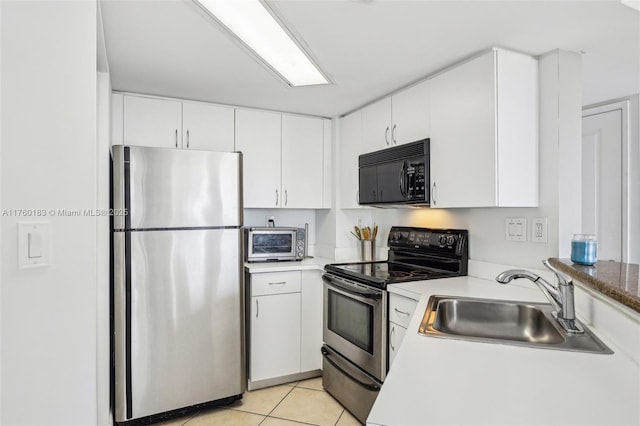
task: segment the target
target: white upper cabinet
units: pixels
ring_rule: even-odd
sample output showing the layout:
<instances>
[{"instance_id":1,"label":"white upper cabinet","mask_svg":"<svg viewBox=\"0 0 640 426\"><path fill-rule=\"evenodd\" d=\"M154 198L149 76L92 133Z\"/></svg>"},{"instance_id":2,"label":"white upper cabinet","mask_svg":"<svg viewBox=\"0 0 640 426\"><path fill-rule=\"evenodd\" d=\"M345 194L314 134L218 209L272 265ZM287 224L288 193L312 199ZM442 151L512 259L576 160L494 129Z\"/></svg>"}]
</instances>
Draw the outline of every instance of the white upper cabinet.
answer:
<instances>
[{"instance_id":1,"label":"white upper cabinet","mask_svg":"<svg viewBox=\"0 0 640 426\"><path fill-rule=\"evenodd\" d=\"M358 187L358 156L365 151L362 136L362 110L359 110L340 119L339 126L339 136L338 155L336 156L338 163L338 190L339 208L346 209L360 208L358 201L359 200Z\"/></svg>"},{"instance_id":2,"label":"white upper cabinet","mask_svg":"<svg viewBox=\"0 0 640 426\"><path fill-rule=\"evenodd\" d=\"M430 96L431 116L430 164L432 190L431 207L487 207L502 206L513 207L538 206L538 92L537 61L531 57L516 53L495 49L431 78Z\"/></svg>"},{"instance_id":3,"label":"white upper cabinet","mask_svg":"<svg viewBox=\"0 0 640 426\"><path fill-rule=\"evenodd\" d=\"M382 99L362 109L362 135L365 151L369 152L423 139L430 136L429 116L429 81L427 80L403 90L391 96Z\"/></svg>"},{"instance_id":4,"label":"white upper cabinet","mask_svg":"<svg viewBox=\"0 0 640 426\"><path fill-rule=\"evenodd\" d=\"M427 80L399 92L392 96L392 114L391 139L392 144L396 145L408 143L427 138L430 136L430 105L429 100L430 82Z\"/></svg>"},{"instance_id":5,"label":"white upper cabinet","mask_svg":"<svg viewBox=\"0 0 640 426\"><path fill-rule=\"evenodd\" d=\"M182 109L183 116L182 131L182 147L186 149L206 150L226 152L234 152L234 108L203 103L187 102L183 102Z\"/></svg>"},{"instance_id":6,"label":"white upper cabinet","mask_svg":"<svg viewBox=\"0 0 640 426\"><path fill-rule=\"evenodd\" d=\"M236 115L235 148L243 153L244 187L244 208L323 208L324 180L324 144L325 120L319 118L298 116L262 111L238 109Z\"/></svg>"},{"instance_id":7,"label":"white upper cabinet","mask_svg":"<svg viewBox=\"0 0 640 426\"><path fill-rule=\"evenodd\" d=\"M178 101L124 95L123 141L125 145L154 147L177 148L181 147L182 123L182 103Z\"/></svg>"},{"instance_id":8,"label":"white upper cabinet","mask_svg":"<svg viewBox=\"0 0 640 426\"><path fill-rule=\"evenodd\" d=\"M238 109L236 113L235 134L235 150L243 153L243 172L244 208L273 208L280 207L282 198L281 185L281 114L272 112Z\"/></svg>"},{"instance_id":9,"label":"white upper cabinet","mask_svg":"<svg viewBox=\"0 0 640 426\"><path fill-rule=\"evenodd\" d=\"M387 97L367 106L362 109L362 138L365 150L364 152L370 152L386 148L392 146L391 133L392 128L391 119L391 97Z\"/></svg>"},{"instance_id":10,"label":"white upper cabinet","mask_svg":"<svg viewBox=\"0 0 640 426\"><path fill-rule=\"evenodd\" d=\"M324 119L283 114L282 121L282 208L323 208L323 173L324 167L323 156L324 134Z\"/></svg>"},{"instance_id":11,"label":"white upper cabinet","mask_svg":"<svg viewBox=\"0 0 640 426\"><path fill-rule=\"evenodd\" d=\"M173 148L192 149L230 152L234 151L234 109L213 104L143 97L139 96L114 94L112 110L113 130L112 140L114 144L122 144L140 146Z\"/></svg>"}]
</instances>

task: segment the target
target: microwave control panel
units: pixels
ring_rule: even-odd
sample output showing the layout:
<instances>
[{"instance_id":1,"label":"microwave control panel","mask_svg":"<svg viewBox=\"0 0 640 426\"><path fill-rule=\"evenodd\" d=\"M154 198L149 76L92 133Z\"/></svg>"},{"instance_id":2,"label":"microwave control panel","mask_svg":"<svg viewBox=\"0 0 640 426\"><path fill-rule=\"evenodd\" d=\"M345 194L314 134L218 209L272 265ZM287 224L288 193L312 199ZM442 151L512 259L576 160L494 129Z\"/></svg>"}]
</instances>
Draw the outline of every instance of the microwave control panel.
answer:
<instances>
[{"instance_id":1,"label":"microwave control panel","mask_svg":"<svg viewBox=\"0 0 640 426\"><path fill-rule=\"evenodd\" d=\"M415 162L409 161L405 172L407 180L407 200L426 200L426 181L425 166L424 162Z\"/></svg>"}]
</instances>

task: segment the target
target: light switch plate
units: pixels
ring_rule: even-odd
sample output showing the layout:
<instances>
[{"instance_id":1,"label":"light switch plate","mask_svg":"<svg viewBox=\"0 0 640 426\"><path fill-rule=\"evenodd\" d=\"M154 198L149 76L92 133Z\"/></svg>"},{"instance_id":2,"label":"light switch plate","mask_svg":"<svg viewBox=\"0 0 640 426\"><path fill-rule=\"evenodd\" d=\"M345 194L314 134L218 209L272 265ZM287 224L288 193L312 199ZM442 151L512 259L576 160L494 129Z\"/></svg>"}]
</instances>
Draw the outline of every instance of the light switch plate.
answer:
<instances>
[{"instance_id":1,"label":"light switch plate","mask_svg":"<svg viewBox=\"0 0 640 426\"><path fill-rule=\"evenodd\" d=\"M505 237L507 241L527 242L527 218L507 218L505 221Z\"/></svg>"},{"instance_id":2,"label":"light switch plate","mask_svg":"<svg viewBox=\"0 0 640 426\"><path fill-rule=\"evenodd\" d=\"M48 222L20 222L18 225L18 257L19 269L49 266L50 261L50 226Z\"/></svg>"},{"instance_id":3,"label":"light switch plate","mask_svg":"<svg viewBox=\"0 0 640 426\"><path fill-rule=\"evenodd\" d=\"M546 243L548 242L548 224L547 226L548 221L546 217L541 218L533 218L531 242Z\"/></svg>"}]
</instances>

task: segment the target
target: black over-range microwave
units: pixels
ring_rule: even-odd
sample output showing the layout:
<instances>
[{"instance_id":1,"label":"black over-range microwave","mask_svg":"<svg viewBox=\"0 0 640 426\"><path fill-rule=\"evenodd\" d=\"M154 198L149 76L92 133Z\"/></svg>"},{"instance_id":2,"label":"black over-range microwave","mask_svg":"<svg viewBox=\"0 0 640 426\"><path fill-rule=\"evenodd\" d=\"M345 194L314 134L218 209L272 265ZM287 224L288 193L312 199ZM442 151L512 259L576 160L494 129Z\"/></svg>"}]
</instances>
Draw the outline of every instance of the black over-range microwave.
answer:
<instances>
[{"instance_id":1,"label":"black over-range microwave","mask_svg":"<svg viewBox=\"0 0 640 426\"><path fill-rule=\"evenodd\" d=\"M391 147L382 150L364 154L359 156L359 204L386 206L395 205L428 206L430 202L429 191L430 187L429 160L429 138L419 141Z\"/></svg>"}]
</instances>

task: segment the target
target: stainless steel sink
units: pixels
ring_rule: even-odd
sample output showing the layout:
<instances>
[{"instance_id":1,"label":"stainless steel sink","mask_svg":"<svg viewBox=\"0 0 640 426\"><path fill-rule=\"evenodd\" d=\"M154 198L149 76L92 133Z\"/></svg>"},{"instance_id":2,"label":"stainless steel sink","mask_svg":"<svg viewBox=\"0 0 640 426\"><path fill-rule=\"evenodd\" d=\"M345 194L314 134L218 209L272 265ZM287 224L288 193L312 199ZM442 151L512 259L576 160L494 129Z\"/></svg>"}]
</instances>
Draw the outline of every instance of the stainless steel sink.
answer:
<instances>
[{"instance_id":1,"label":"stainless steel sink","mask_svg":"<svg viewBox=\"0 0 640 426\"><path fill-rule=\"evenodd\" d=\"M421 334L434 337L458 339L560 350L576 351L609 354L614 353L585 327L585 334L571 334L564 331L557 323L552 314L553 308L550 304L445 296L431 296L419 330Z\"/></svg>"}]
</instances>

